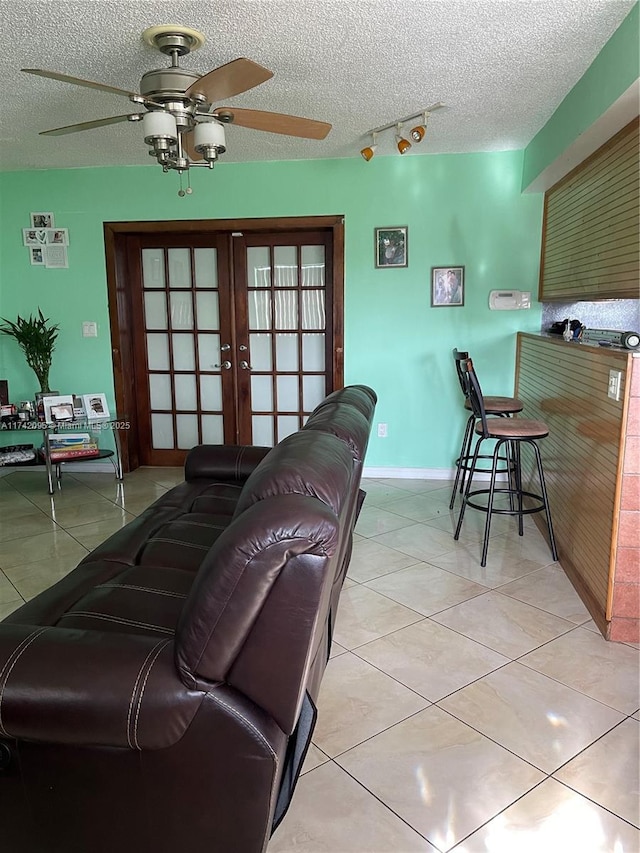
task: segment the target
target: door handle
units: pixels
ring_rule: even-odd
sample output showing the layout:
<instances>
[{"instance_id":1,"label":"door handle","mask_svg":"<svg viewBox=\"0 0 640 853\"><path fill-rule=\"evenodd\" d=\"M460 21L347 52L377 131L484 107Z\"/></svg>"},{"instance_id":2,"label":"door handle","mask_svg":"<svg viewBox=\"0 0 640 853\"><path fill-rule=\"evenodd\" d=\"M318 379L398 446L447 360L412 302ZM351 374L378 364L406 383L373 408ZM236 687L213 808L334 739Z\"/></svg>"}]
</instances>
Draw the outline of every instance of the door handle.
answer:
<instances>
[{"instance_id":1,"label":"door handle","mask_svg":"<svg viewBox=\"0 0 640 853\"><path fill-rule=\"evenodd\" d=\"M227 351L231 349L231 345L227 343L225 344L223 344L220 348L221 351Z\"/></svg>"},{"instance_id":2,"label":"door handle","mask_svg":"<svg viewBox=\"0 0 640 853\"><path fill-rule=\"evenodd\" d=\"M241 360L239 364L240 368L244 370L252 370L252 369L251 365L245 360Z\"/></svg>"},{"instance_id":3,"label":"door handle","mask_svg":"<svg viewBox=\"0 0 640 853\"><path fill-rule=\"evenodd\" d=\"M227 370L231 368L231 363L229 360L225 360L220 364L215 364L214 367L217 368L221 368Z\"/></svg>"}]
</instances>

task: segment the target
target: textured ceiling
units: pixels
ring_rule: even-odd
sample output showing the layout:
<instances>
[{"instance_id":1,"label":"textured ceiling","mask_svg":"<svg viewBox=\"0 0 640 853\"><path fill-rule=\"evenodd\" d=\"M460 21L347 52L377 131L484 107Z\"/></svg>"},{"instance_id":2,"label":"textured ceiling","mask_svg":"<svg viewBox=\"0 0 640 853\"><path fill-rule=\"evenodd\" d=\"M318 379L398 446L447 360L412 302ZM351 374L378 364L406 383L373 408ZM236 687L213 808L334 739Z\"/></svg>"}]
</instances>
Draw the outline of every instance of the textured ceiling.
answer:
<instances>
[{"instance_id":1,"label":"textured ceiling","mask_svg":"<svg viewBox=\"0 0 640 853\"><path fill-rule=\"evenodd\" d=\"M365 132L442 100L447 106L432 115L426 140L407 154L502 150L524 147L549 118L632 8L633 0L410 0L395 4L385 0L213 0L164 4L142 0L54 0L1 0L4 83L0 111L0 168L5 170L150 163L139 125L127 123L60 137L38 137L41 130L135 111L126 98L20 73L22 66L51 70L136 91L143 72L168 65L168 59L141 41L141 31L149 26L170 23L193 27L206 35L205 46L180 61L183 66L201 74L243 55L273 70L274 78L231 101L234 106L294 114L330 122L334 128L324 141L302 140L235 127L228 128L226 162L345 157L356 156L367 140ZM379 153L393 153L393 133L378 138Z\"/></svg>"}]
</instances>

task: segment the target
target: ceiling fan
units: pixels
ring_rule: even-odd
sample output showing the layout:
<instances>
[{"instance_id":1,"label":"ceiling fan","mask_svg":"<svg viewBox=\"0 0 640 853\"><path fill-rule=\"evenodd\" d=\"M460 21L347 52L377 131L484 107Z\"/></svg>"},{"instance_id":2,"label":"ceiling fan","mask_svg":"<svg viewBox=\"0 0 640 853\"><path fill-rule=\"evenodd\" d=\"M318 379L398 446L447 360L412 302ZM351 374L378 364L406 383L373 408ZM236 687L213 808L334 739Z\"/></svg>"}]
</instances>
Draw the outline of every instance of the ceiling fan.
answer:
<instances>
[{"instance_id":1,"label":"ceiling fan","mask_svg":"<svg viewBox=\"0 0 640 853\"><path fill-rule=\"evenodd\" d=\"M331 129L331 124L306 118L278 113L225 106L215 104L256 87L272 77L273 72L247 58L239 58L201 75L181 67L178 59L203 46L206 37L196 30L178 25L161 25L145 29L142 35L144 41L172 59L170 66L145 73L140 82L138 93L60 73L41 69L21 69L26 73L128 97L138 108L137 112L89 121L44 131L40 135L53 136L79 132L126 121L142 121L145 142L150 146L149 154L163 167L163 171L176 170L181 174L193 167L202 166L211 168L226 149L224 124L233 124L262 131L318 140L324 139Z\"/></svg>"}]
</instances>

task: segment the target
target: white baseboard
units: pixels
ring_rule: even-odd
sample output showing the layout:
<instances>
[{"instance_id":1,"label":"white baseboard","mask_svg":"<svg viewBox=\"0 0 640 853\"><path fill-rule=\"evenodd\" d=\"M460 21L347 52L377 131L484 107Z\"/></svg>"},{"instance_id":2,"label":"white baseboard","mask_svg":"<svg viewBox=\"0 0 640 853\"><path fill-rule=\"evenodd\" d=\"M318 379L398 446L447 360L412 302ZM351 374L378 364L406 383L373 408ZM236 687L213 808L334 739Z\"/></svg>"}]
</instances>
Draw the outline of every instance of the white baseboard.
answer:
<instances>
[{"instance_id":1,"label":"white baseboard","mask_svg":"<svg viewBox=\"0 0 640 853\"><path fill-rule=\"evenodd\" d=\"M414 479L437 480L445 480L452 481L455 477L455 469L404 468L387 467L364 467L362 478L375 479ZM488 480L490 476L489 472L476 472L474 475L474 480ZM497 481L501 481L506 479L505 474L497 474Z\"/></svg>"}]
</instances>

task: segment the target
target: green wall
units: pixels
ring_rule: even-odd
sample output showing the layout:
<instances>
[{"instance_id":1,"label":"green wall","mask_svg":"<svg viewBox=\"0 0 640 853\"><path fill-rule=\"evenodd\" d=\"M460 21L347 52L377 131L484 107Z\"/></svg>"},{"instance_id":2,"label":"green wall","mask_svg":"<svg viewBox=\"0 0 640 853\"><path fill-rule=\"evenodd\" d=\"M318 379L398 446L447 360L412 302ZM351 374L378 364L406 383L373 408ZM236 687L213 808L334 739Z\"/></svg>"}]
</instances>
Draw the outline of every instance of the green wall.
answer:
<instances>
[{"instance_id":1,"label":"green wall","mask_svg":"<svg viewBox=\"0 0 640 853\"><path fill-rule=\"evenodd\" d=\"M64 393L105 391L113 403L113 391L102 222L119 221L344 214L345 220L345 381L370 383L380 397L375 421L388 423L388 439L372 438L366 464L371 467L450 469L464 420L451 357L452 347L470 349L487 393L511 393L514 383L515 331L540 329L540 307L536 302L530 311L489 312L488 296L490 289L519 288L536 295L542 215L542 195L520 193L523 152L379 157L366 164L361 158L242 164L220 163L212 173L194 169L194 195L180 200L176 174L164 175L158 166L0 173L0 316L11 318L41 308L61 329L51 373L51 386ZM20 229L29 225L29 212L38 210L53 211L57 227L69 228L69 270L31 267ZM455 308L430 308L430 267L463 264L466 268L465 306ZM408 269L374 269L374 227L408 225ZM32 397L36 381L14 342L0 336L0 368L9 380L12 400ZM100 335L95 339L81 337L83 320L97 320Z\"/></svg>"},{"instance_id":2,"label":"green wall","mask_svg":"<svg viewBox=\"0 0 640 853\"><path fill-rule=\"evenodd\" d=\"M583 76L564 99L551 118L527 146L525 153L521 187L525 188L548 166L553 162L613 104L640 76L640 5L636 3L620 26L606 44Z\"/></svg>"}]
</instances>

